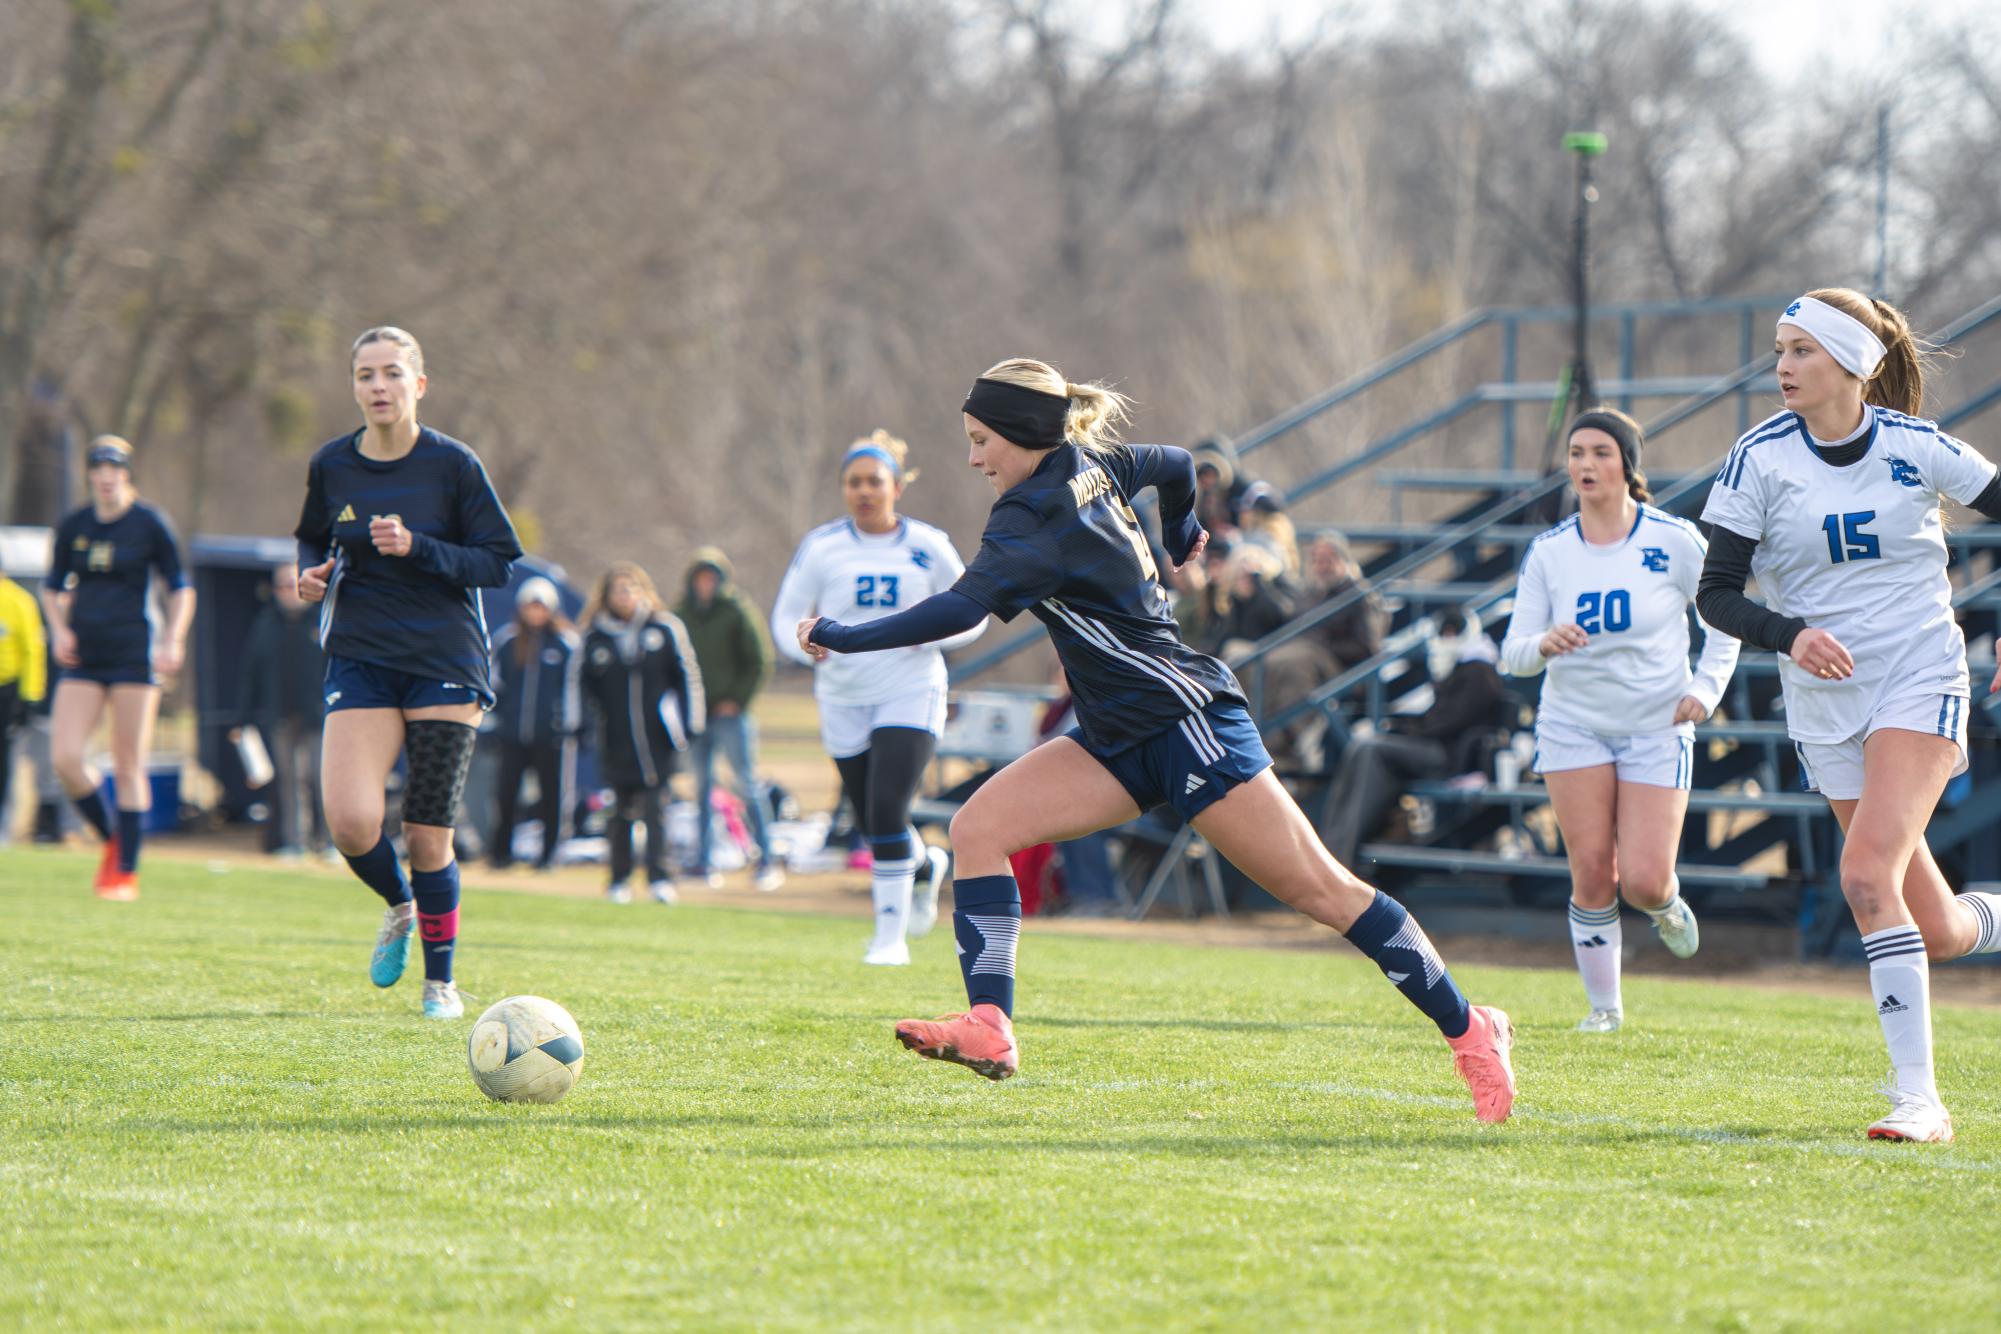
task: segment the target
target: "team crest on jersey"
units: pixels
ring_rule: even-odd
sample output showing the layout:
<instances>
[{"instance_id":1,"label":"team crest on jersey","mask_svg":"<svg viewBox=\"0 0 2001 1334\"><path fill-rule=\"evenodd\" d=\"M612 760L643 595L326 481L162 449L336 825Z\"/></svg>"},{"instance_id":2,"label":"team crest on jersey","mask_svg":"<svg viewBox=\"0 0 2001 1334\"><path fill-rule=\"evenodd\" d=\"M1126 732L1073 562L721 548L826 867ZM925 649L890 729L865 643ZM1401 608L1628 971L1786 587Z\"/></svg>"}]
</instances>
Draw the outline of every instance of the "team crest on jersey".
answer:
<instances>
[{"instance_id":1,"label":"team crest on jersey","mask_svg":"<svg viewBox=\"0 0 2001 1334\"><path fill-rule=\"evenodd\" d=\"M1670 554L1663 549L1656 547L1647 547L1642 549L1642 557L1645 568L1651 572L1664 573L1669 570Z\"/></svg>"},{"instance_id":2,"label":"team crest on jersey","mask_svg":"<svg viewBox=\"0 0 2001 1334\"><path fill-rule=\"evenodd\" d=\"M1886 459L1893 481L1907 487L1916 488L1922 485L1922 478L1916 466L1898 457L1891 456Z\"/></svg>"},{"instance_id":3,"label":"team crest on jersey","mask_svg":"<svg viewBox=\"0 0 2001 1334\"><path fill-rule=\"evenodd\" d=\"M92 542L89 547L87 557L87 568L93 572L106 572L113 569L115 560L115 545L110 542Z\"/></svg>"},{"instance_id":4,"label":"team crest on jersey","mask_svg":"<svg viewBox=\"0 0 2001 1334\"><path fill-rule=\"evenodd\" d=\"M923 549L912 549L911 558L914 564L920 568L929 569L931 565L931 555Z\"/></svg>"}]
</instances>

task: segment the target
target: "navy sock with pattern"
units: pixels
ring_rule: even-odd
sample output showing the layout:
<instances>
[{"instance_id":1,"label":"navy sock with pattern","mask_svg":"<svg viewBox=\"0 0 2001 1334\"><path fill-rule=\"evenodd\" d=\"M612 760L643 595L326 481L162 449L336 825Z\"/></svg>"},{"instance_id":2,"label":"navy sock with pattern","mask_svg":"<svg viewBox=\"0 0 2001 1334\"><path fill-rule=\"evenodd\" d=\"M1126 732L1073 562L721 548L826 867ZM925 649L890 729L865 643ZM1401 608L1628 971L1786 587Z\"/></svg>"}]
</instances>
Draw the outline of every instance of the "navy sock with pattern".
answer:
<instances>
[{"instance_id":1,"label":"navy sock with pattern","mask_svg":"<svg viewBox=\"0 0 2001 1334\"><path fill-rule=\"evenodd\" d=\"M1442 1034L1450 1040L1464 1036L1470 1024L1469 1005L1419 924L1394 900L1380 892L1344 934L1348 940L1374 961L1394 985L1438 1026Z\"/></svg>"},{"instance_id":2,"label":"navy sock with pattern","mask_svg":"<svg viewBox=\"0 0 2001 1334\"><path fill-rule=\"evenodd\" d=\"M392 907L411 902L412 893L394 849L386 835L381 835L374 847L359 856L343 854L353 873Z\"/></svg>"},{"instance_id":3,"label":"navy sock with pattern","mask_svg":"<svg viewBox=\"0 0 2001 1334\"><path fill-rule=\"evenodd\" d=\"M117 813L118 843L118 862L121 873L130 874L135 872L143 835L143 827L147 812L120 808Z\"/></svg>"},{"instance_id":4,"label":"navy sock with pattern","mask_svg":"<svg viewBox=\"0 0 2001 1334\"><path fill-rule=\"evenodd\" d=\"M452 980L452 965L459 920L460 880L458 865L455 860L437 871L412 871L410 883L415 896L418 928L423 950L426 980L448 982Z\"/></svg>"},{"instance_id":5,"label":"navy sock with pattern","mask_svg":"<svg viewBox=\"0 0 2001 1334\"><path fill-rule=\"evenodd\" d=\"M1011 1017L1014 1000L1015 966L1021 918L1021 901L1018 887L1012 874L957 879L954 883L954 923L960 964L970 1005L994 1004Z\"/></svg>"},{"instance_id":6,"label":"navy sock with pattern","mask_svg":"<svg viewBox=\"0 0 2001 1334\"><path fill-rule=\"evenodd\" d=\"M114 836L110 809L104 799L100 789L94 787L89 793L71 798L73 804L89 825L108 843Z\"/></svg>"}]
</instances>

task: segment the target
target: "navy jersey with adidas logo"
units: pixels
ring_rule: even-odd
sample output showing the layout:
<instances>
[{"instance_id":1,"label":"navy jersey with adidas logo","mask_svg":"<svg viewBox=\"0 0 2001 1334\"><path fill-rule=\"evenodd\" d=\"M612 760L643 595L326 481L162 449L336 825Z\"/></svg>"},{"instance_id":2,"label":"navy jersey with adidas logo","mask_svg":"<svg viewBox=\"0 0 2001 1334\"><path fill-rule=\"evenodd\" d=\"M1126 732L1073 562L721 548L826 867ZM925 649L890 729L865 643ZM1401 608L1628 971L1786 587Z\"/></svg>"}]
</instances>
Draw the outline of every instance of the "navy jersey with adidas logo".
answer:
<instances>
[{"instance_id":1,"label":"navy jersey with adidas logo","mask_svg":"<svg viewBox=\"0 0 2001 1334\"><path fill-rule=\"evenodd\" d=\"M163 514L143 502L134 502L123 514L108 522L100 521L91 505L71 513L57 528L46 584L53 591L72 593L67 622L76 637L79 658L86 667L138 665L150 661L151 627L148 615L148 588L155 569L170 588L177 590L188 585L176 540Z\"/></svg>"},{"instance_id":2,"label":"navy jersey with adidas logo","mask_svg":"<svg viewBox=\"0 0 2001 1334\"><path fill-rule=\"evenodd\" d=\"M1111 754L1163 732L1215 702L1245 704L1245 695L1227 666L1182 644L1147 541L1130 500L1148 485L1160 486L1163 528L1171 533L1187 523L1195 487L1187 454L1154 446L1115 445L1090 451L1067 444L1051 450L1029 477L1003 494L993 508L978 553L953 589L1006 622L1028 609L1046 626L1068 677L1079 725L1094 749Z\"/></svg>"},{"instance_id":3,"label":"navy jersey with adidas logo","mask_svg":"<svg viewBox=\"0 0 2001 1334\"><path fill-rule=\"evenodd\" d=\"M296 532L301 568L321 564L331 552L337 561L321 609L321 643L330 656L393 669L427 680L466 685L484 697L491 697L489 638L476 589L505 586L512 562L523 553L514 529L480 461L468 446L425 426L412 450L399 460L372 460L359 452L360 430L323 445L310 462L307 494ZM396 516L413 535L410 553L400 557L379 554L369 536L372 518Z\"/></svg>"}]
</instances>

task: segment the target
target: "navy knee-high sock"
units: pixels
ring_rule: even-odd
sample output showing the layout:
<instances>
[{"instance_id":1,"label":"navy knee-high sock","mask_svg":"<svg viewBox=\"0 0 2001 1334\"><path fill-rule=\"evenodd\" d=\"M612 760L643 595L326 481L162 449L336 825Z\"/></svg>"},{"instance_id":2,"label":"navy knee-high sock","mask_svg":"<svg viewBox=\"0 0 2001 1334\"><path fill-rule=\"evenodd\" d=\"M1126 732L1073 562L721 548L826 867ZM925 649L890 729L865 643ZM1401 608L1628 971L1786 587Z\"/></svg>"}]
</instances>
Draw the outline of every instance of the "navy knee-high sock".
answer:
<instances>
[{"instance_id":1,"label":"navy knee-high sock","mask_svg":"<svg viewBox=\"0 0 2001 1334\"><path fill-rule=\"evenodd\" d=\"M954 922L959 959L970 1005L994 1004L1011 1017L1014 1000L1016 954L1020 928L1021 898L1012 874L957 879L954 884Z\"/></svg>"},{"instance_id":2,"label":"navy knee-high sock","mask_svg":"<svg viewBox=\"0 0 2001 1334\"><path fill-rule=\"evenodd\" d=\"M100 789L94 788L84 795L72 797L72 803L86 821L108 842L114 837L112 817Z\"/></svg>"},{"instance_id":3,"label":"navy knee-high sock","mask_svg":"<svg viewBox=\"0 0 2001 1334\"><path fill-rule=\"evenodd\" d=\"M458 930L460 891L459 869L455 860L437 871L413 871L409 880L415 896L417 919L424 957L426 981L451 981L454 949Z\"/></svg>"},{"instance_id":4,"label":"navy knee-high sock","mask_svg":"<svg viewBox=\"0 0 2001 1334\"><path fill-rule=\"evenodd\" d=\"M143 835L143 825L147 813L120 808L117 813L118 843L118 860L120 872L128 874L135 872Z\"/></svg>"},{"instance_id":5,"label":"navy knee-high sock","mask_svg":"<svg viewBox=\"0 0 2001 1334\"><path fill-rule=\"evenodd\" d=\"M1346 931L1346 938L1374 961L1405 996L1431 1019L1448 1039L1464 1036L1470 1024L1469 1004L1418 923L1394 900L1378 891L1373 902Z\"/></svg>"},{"instance_id":6,"label":"navy knee-high sock","mask_svg":"<svg viewBox=\"0 0 2001 1334\"><path fill-rule=\"evenodd\" d=\"M353 873L392 907L411 902L412 893L394 849L384 834L370 851L358 856L343 854Z\"/></svg>"}]
</instances>

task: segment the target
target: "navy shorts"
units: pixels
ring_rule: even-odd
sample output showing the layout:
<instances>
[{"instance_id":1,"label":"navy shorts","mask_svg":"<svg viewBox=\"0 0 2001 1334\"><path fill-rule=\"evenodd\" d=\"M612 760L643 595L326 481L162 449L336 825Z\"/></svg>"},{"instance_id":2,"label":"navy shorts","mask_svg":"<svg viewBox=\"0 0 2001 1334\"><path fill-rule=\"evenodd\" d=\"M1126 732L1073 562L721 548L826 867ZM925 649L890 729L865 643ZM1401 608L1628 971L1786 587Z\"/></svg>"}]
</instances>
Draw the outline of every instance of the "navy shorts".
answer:
<instances>
[{"instance_id":1,"label":"navy shorts","mask_svg":"<svg viewBox=\"0 0 2001 1334\"><path fill-rule=\"evenodd\" d=\"M323 696L327 712L366 708L408 710L478 702L486 710L493 707L493 699L468 685L420 677L400 670L330 655L325 669Z\"/></svg>"},{"instance_id":2,"label":"navy shorts","mask_svg":"<svg viewBox=\"0 0 2001 1334\"><path fill-rule=\"evenodd\" d=\"M149 661L121 663L85 663L78 666L61 668L59 679L86 681L108 687L119 685L156 685L157 681Z\"/></svg>"},{"instance_id":3,"label":"navy shorts","mask_svg":"<svg viewBox=\"0 0 2001 1334\"><path fill-rule=\"evenodd\" d=\"M1119 780L1142 811L1166 803L1185 820L1191 820L1216 801L1271 766L1272 761L1245 707L1234 703L1220 703L1182 719L1179 723L1115 754L1096 751L1079 729L1069 733Z\"/></svg>"}]
</instances>

